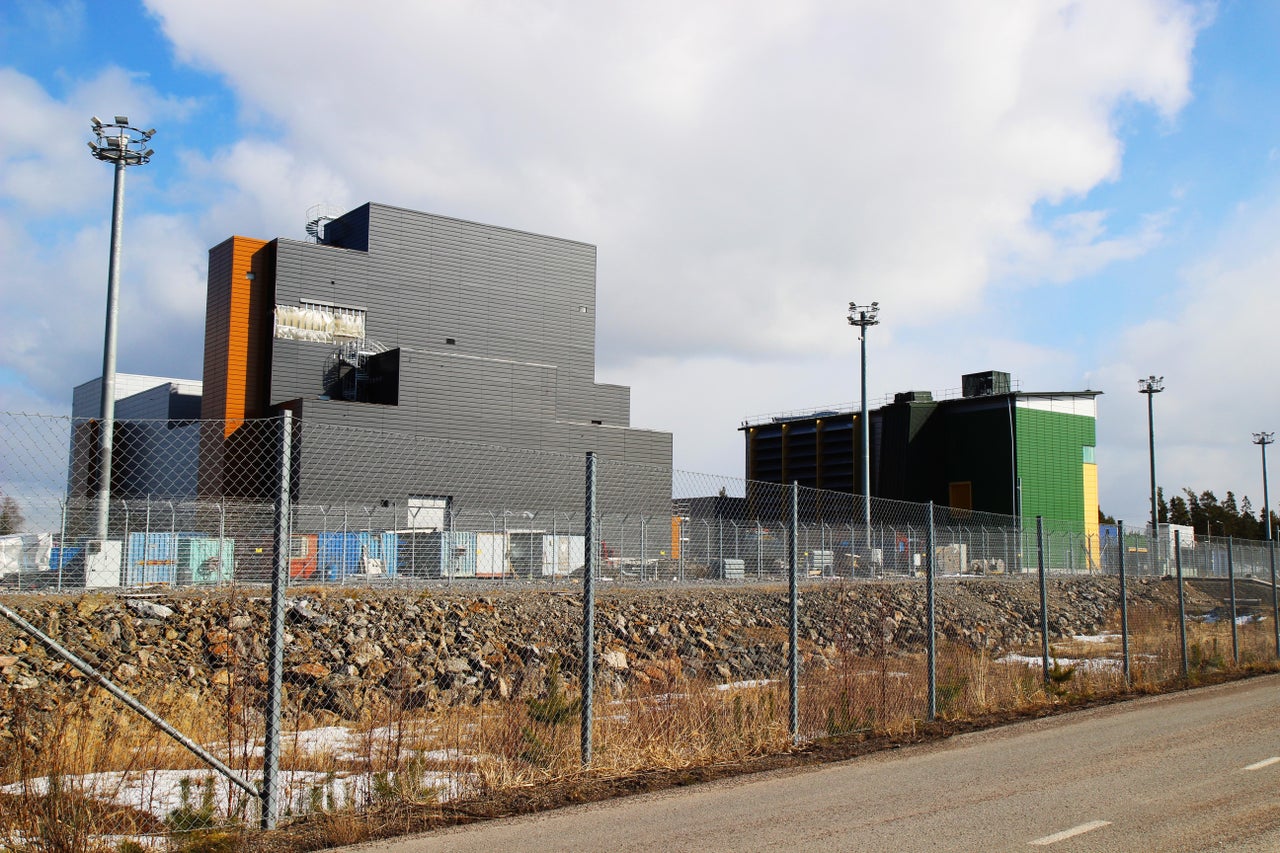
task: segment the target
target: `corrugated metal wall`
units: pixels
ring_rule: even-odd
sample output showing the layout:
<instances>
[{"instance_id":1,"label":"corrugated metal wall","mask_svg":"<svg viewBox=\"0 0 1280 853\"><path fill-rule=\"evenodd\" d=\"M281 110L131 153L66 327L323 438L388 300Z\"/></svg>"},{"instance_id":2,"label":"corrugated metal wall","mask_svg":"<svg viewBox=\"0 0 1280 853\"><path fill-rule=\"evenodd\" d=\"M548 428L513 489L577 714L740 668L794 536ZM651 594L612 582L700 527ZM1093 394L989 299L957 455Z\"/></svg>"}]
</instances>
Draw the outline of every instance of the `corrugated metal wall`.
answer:
<instances>
[{"instance_id":1,"label":"corrugated metal wall","mask_svg":"<svg viewBox=\"0 0 1280 853\"><path fill-rule=\"evenodd\" d=\"M323 245L280 239L270 245L274 262L246 289L244 276L265 253L263 242L234 238L210 251L209 317L206 350L206 417L238 417L259 399L254 377L270 382L260 397L274 408L295 399L303 425L340 427L574 455L595 451L606 459L670 468L671 434L629 429L629 388L594 383L595 325L595 247L583 243L442 217L383 205L367 204L328 224ZM427 493L502 507L501 497L522 474L507 467L511 460L495 452L490 468L438 459L410 468L403 463L413 452L371 448L353 458L336 443L304 442L301 447L299 495L302 500L333 499L343 495L390 497ZM269 353L236 343L272 333L271 308L305 301L364 310L366 339L400 350L397 406L322 399L332 343L268 339ZM639 511L669 513L670 474L629 490ZM559 486L581 488L576 473ZM264 312L249 309L267 301L271 303Z\"/></svg>"},{"instance_id":2,"label":"corrugated metal wall","mask_svg":"<svg viewBox=\"0 0 1280 853\"><path fill-rule=\"evenodd\" d=\"M1032 409L1019 406L1016 411L1018 473L1022 483L1022 514L1025 520L1041 515L1048 520L1079 520L1072 532L1083 532L1086 525L1083 447L1096 445L1096 423L1093 417Z\"/></svg>"}]
</instances>

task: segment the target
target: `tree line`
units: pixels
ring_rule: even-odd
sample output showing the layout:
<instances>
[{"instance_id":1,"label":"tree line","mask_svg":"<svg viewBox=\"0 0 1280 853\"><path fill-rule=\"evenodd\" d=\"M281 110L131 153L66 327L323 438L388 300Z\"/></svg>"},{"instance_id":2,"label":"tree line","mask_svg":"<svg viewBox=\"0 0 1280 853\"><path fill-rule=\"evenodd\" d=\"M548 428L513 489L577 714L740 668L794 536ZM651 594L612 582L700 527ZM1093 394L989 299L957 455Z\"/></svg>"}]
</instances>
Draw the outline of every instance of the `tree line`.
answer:
<instances>
[{"instance_id":1,"label":"tree line","mask_svg":"<svg viewBox=\"0 0 1280 853\"><path fill-rule=\"evenodd\" d=\"M1198 492L1186 487L1166 501L1163 488L1157 490L1157 508L1160 523L1190 526L1198 536L1227 537L1256 540L1266 539L1266 531L1262 508L1255 512L1248 495L1238 500L1232 491L1228 491L1225 498L1220 500L1211 489ZM1271 528L1274 533L1280 525L1280 515L1271 511ZM1114 524L1115 519L1100 512L1100 522Z\"/></svg>"},{"instance_id":2,"label":"tree line","mask_svg":"<svg viewBox=\"0 0 1280 853\"><path fill-rule=\"evenodd\" d=\"M23 523L23 516L17 501L0 491L0 535L6 535L18 533L22 529Z\"/></svg>"}]
</instances>

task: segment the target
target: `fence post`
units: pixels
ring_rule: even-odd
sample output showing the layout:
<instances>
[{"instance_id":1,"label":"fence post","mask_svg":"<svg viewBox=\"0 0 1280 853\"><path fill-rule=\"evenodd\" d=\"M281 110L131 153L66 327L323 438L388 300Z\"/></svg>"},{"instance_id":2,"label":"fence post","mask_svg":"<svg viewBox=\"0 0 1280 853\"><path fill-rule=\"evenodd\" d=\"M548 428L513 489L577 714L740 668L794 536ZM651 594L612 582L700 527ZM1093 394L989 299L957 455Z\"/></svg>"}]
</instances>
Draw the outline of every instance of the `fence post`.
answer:
<instances>
[{"instance_id":1,"label":"fence post","mask_svg":"<svg viewBox=\"0 0 1280 853\"><path fill-rule=\"evenodd\" d=\"M596 513L597 457L593 451L586 454L585 511L585 560L583 580L582 666L581 671L582 696L581 701L581 763L585 767L590 765L592 758L592 741L594 674L594 577L596 569L597 540L598 534L595 523Z\"/></svg>"},{"instance_id":2,"label":"fence post","mask_svg":"<svg viewBox=\"0 0 1280 853\"><path fill-rule=\"evenodd\" d=\"M63 590L64 572L64 568L66 560L66 528L67 506L66 502L60 500L60 522L59 545L58 572L57 590L60 594ZM1274 560L1273 562L1273 584L1274 582ZM1280 640L1278 640L1278 650L1280 650Z\"/></svg>"},{"instance_id":3,"label":"fence post","mask_svg":"<svg viewBox=\"0 0 1280 853\"><path fill-rule=\"evenodd\" d=\"M1273 538L1270 534L1267 538L1267 546L1269 555L1270 575L1272 586L1273 610L1273 622L1275 637L1276 658L1280 658L1280 601L1277 596L1277 580L1274 543ZM1269 517L1266 524L1271 525Z\"/></svg>"},{"instance_id":4,"label":"fence post","mask_svg":"<svg viewBox=\"0 0 1280 853\"><path fill-rule=\"evenodd\" d=\"M762 580L763 552L763 528L758 518L756 520L756 551L757 573L757 581Z\"/></svg>"},{"instance_id":5,"label":"fence post","mask_svg":"<svg viewBox=\"0 0 1280 853\"><path fill-rule=\"evenodd\" d=\"M292 412L284 410L280 420L278 489L274 514L273 559L268 647L268 681L263 762L262 812L261 825L264 830L274 829L277 819L279 786L278 781L282 708L282 685L285 594L289 562L289 531Z\"/></svg>"},{"instance_id":6,"label":"fence post","mask_svg":"<svg viewBox=\"0 0 1280 853\"><path fill-rule=\"evenodd\" d=\"M1047 688L1050 682L1049 628L1048 621L1047 596L1047 580L1044 544L1043 517L1036 515L1036 524L1037 561L1038 565L1042 654L1043 680Z\"/></svg>"},{"instance_id":7,"label":"fence post","mask_svg":"<svg viewBox=\"0 0 1280 853\"><path fill-rule=\"evenodd\" d=\"M1183 679L1187 678L1189 674L1189 667L1186 628L1186 615L1181 553L1182 549L1179 530L1174 530L1175 565L1178 593L1181 660Z\"/></svg>"},{"instance_id":8,"label":"fence post","mask_svg":"<svg viewBox=\"0 0 1280 853\"><path fill-rule=\"evenodd\" d=\"M1127 549L1123 521L1119 521L1117 525L1118 551L1118 564L1120 591L1121 629L1123 665L1123 675L1127 688L1131 683L1131 676L1127 604L1126 573L1125 557Z\"/></svg>"},{"instance_id":9,"label":"fence post","mask_svg":"<svg viewBox=\"0 0 1280 853\"><path fill-rule=\"evenodd\" d=\"M1233 663L1239 665L1238 627L1237 622L1237 606L1233 550L1234 536L1227 539L1227 562L1230 596L1230 613L1232 637Z\"/></svg>"},{"instance_id":10,"label":"fence post","mask_svg":"<svg viewBox=\"0 0 1280 853\"><path fill-rule=\"evenodd\" d=\"M220 501L216 504L219 514L218 541L218 561L219 569L218 586L222 586L233 577L234 565L234 558L230 561L225 561L225 510Z\"/></svg>"},{"instance_id":11,"label":"fence post","mask_svg":"<svg viewBox=\"0 0 1280 853\"><path fill-rule=\"evenodd\" d=\"M646 578L645 574L646 562L646 535L647 517L641 514L640 519L640 539L639 543L640 559L640 571L639 576L642 583Z\"/></svg>"},{"instance_id":12,"label":"fence post","mask_svg":"<svg viewBox=\"0 0 1280 853\"><path fill-rule=\"evenodd\" d=\"M928 718L931 722L937 718L937 645L935 599L935 583L936 579L934 505L931 500L928 504L928 516L926 549L927 604L928 656Z\"/></svg>"},{"instance_id":13,"label":"fence post","mask_svg":"<svg viewBox=\"0 0 1280 853\"><path fill-rule=\"evenodd\" d=\"M789 701L790 708L789 723L793 744L799 744L799 680L800 658L798 647L798 562L798 525L799 521L798 504L798 481L793 481L791 507L791 538L789 560Z\"/></svg>"}]
</instances>

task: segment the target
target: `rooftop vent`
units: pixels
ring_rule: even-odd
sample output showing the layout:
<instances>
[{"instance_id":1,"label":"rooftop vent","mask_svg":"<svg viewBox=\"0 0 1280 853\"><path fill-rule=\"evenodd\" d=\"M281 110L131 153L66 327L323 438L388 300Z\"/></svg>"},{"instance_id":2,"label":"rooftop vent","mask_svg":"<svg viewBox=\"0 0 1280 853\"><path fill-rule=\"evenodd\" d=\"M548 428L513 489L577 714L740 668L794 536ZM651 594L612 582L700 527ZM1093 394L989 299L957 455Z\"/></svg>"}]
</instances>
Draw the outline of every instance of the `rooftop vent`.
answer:
<instances>
[{"instance_id":1,"label":"rooftop vent","mask_svg":"<svg viewBox=\"0 0 1280 853\"><path fill-rule=\"evenodd\" d=\"M1006 372L996 371L986 371L962 375L962 393L964 398L1009 394L1011 389L1010 374Z\"/></svg>"}]
</instances>

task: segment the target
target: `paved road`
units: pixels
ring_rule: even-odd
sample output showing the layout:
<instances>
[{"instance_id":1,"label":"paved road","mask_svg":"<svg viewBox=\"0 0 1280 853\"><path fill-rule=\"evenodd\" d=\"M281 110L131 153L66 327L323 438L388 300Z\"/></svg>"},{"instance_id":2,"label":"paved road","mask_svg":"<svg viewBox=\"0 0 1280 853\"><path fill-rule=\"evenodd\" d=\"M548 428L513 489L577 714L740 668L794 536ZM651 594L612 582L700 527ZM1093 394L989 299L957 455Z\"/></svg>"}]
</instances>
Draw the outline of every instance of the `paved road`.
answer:
<instances>
[{"instance_id":1,"label":"paved road","mask_svg":"<svg viewBox=\"0 0 1280 853\"><path fill-rule=\"evenodd\" d=\"M717 851L764 850L923 851L1049 850L1055 853L1094 851L1280 851L1280 675L1164 697L1156 697L954 738L943 743L880 754L815 769L771 773L457 829L351 849L396 853L539 850Z\"/></svg>"}]
</instances>

